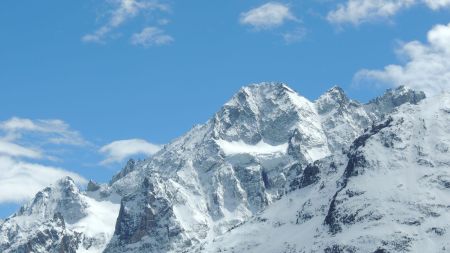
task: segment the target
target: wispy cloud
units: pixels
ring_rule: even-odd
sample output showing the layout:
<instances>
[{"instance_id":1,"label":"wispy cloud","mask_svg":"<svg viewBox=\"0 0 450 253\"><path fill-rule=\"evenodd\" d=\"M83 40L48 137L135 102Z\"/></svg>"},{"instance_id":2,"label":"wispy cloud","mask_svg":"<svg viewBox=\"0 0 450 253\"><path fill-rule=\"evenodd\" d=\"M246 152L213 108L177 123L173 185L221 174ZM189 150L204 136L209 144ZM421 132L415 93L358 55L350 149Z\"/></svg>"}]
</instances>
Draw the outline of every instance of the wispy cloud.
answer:
<instances>
[{"instance_id":1,"label":"wispy cloud","mask_svg":"<svg viewBox=\"0 0 450 253\"><path fill-rule=\"evenodd\" d=\"M143 13L147 12L158 11L166 12L170 10L170 7L166 4L161 3L156 0L114 0L109 2L112 6L112 9L110 13L109 18L106 23L93 32L82 37L82 41L87 42L95 42L99 43L104 42L107 37L116 29L123 25L127 21L136 17Z\"/></svg>"},{"instance_id":2,"label":"wispy cloud","mask_svg":"<svg viewBox=\"0 0 450 253\"><path fill-rule=\"evenodd\" d=\"M146 47L152 46L157 45L155 46L165 45L173 42L175 40L171 36L166 34L162 29L155 27L145 27L141 32L133 34L131 38L131 44Z\"/></svg>"},{"instance_id":3,"label":"wispy cloud","mask_svg":"<svg viewBox=\"0 0 450 253\"><path fill-rule=\"evenodd\" d=\"M162 146L155 144L153 144L141 139L130 139L126 140L120 140L112 142L100 148L100 152L104 154L106 158L100 163L104 164L108 164L112 163L121 162L127 158L134 155L145 155L149 156L154 154L160 150Z\"/></svg>"},{"instance_id":4,"label":"wispy cloud","mask_svg":"<svg viewBox=\"0 0 450 253\"><path fill-rule=\"evenodd\" d=\"M71 127L63 121L57 119L43 120L34 120L14 117L4 122L0 122L0 130L6 133L9 138L20 138L23 134L28 133L37 133L45 136L47 141L56 144L79 145L86 145L89 143L83 139L79 132L78 132L69 128Z\"/></svg>"},{"instance_id":5,"label":"wispy cloud","mask_svg":"<svg viewBox=\"0 0 450 253\"><path fill-rule=\"evenodd\" d=\"M285 4L277 2L270 2L250 10L241 14L240 19L240 23L244 25L249 25L258 30L265 29L270 29L278 27L282 25L287 21L293 21L298 20L291 11L289 6Z\"/></svg>"},{"instance_id":6,"label":"wispy cloud","mask_svg":"<svg viewBox=\"0 0 450 253\"><path fill-rule=\"evenodd\" d=\"M297 42L302 41L306 35L307 32L305 28L301 27L299 27L291 31L284 33L283 36L284 41L288 44L291 44Z\"/></svg>"},{"instance_id":7,"label":"wispy cloud","mask_svg":"<svg viewBox=\"0 0 450 253\"><path fill-rule=\"evenodd\" d=\"M398 54L407 61L403 64L399 65L392 64L387 66L382 70L371 70L365 69L360 71L356 74L354 79L356 84L377 83L394 86L405 85L417 90L421 90L431 95L445 91L450 91L450 24L446 25L437 25L428 32L427 39L427 43L423 43L418 41L412 41L407 43L403 43L398 50Z\"/></svg>"},{"instance_id":8,"label":"wispy cloud","mask_svg":"<svg viewBox=\"0 0 450 253\"><path fill-rule=\"evenodd\" d=\"M18 157L33 158L37 159L42 157L42 153L38 150L35 150L31 148L27 148L17 144L6 141L0 140L0 155L2 155L10 157Z\"/></svg>"},{"instance_id":9,"label":"wispy cloud","mask_svg":"<svg viewBox=\"0 0 450 253\"><path fill-rule=\"evenodd\" d=\"M79 183L86 183L85 179L78 174L59 168L43 164L53 159L52 154L43 151L50 146L55 146L59 148L69 145L81 146L88 144L77 131L72 130L69 125L60 120L34 120L15 117L0 123L0 203L9 202L13 202L18 203L30 199L38 191L64 176L70 176Z\"/></svg>"},{"instance_id":10,"label":"wispy cloud","mask_svg":"<svg viewBox=\"0 0 450 253\"><path fill-rule=\"evenodd\" d=\"M329 12L327 16L328 21L332 23L339 24L350 23L354 25L358 25L362 23L388 19L402 10L417 4L424 4L433 10L436 10L450 6L450 0L348 0L345 4L338 4L337 8Z\"/></svg>"}]
</instances>

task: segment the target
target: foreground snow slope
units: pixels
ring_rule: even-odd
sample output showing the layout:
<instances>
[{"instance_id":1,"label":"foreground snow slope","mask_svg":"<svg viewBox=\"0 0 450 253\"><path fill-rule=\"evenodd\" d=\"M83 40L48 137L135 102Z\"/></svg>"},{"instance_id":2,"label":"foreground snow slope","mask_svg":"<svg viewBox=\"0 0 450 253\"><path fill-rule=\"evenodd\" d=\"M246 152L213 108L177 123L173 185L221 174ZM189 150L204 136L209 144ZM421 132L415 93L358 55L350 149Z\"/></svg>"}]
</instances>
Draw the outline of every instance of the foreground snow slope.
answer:
<instances>
[{"instance_id":1,"label":"foreground snow slope","mask_svg":"<svg viewBox=\"0 0 450 253\"><path fill-rule=\"evenodd\" d=\"M361 104L347 98L340 88L334 87L315 101L311 102L283 84L264 83L243 88L206 123L195 127L185 135L167 145L151 158L143 161L131 161L106 185L89 184L87 192L74 191L69 200L72 212L61 212L57 205L50 205L44 210L36 209L33 214L47 213L26 229L12 226L27 220L28 216L20 212L0 225L0 246L13 252L24 244L31 246L34 252L58 252L62 247L64 252L102 251L107 252L187 252L215 250L221 247L211 242L221 240L226 241L231 231L235 231L255 221L261 212L281 212L284 202L294 204L312 194L316 194L324 209L330 205L328 195L318 196L328 191L331 196L338 191L335 184L341 176L347 157L342 152L350 153L349 148L355 139L363 134L364 130L387 119L390 113L403 104L416 104L424 98L423 93L413 91L403 87L393 90L367 104ZM323 174L328 177L323 189L314 189L319 174L322 175L327 162L331 163L335 159L335 172ZM50 235L36 240L35 232L45 226L56 231L57 236ZM67 198L55 194L47 203L58 203ZM238 240L232 239L239 246L252 237L245 234ZM108 223L101 232L96 224L102 223ZM283 219L291 219L292 215L282 212ZM329 230L325 230L324 234L339 234ZM305 217L316 215L312 210ZM281 243L288 239L278 238ZM248 244L257 244L256 240ZM314 234L310 231L301 233ZM295 217L296 210L292 209Z\"/></svg>"}]
</instances>

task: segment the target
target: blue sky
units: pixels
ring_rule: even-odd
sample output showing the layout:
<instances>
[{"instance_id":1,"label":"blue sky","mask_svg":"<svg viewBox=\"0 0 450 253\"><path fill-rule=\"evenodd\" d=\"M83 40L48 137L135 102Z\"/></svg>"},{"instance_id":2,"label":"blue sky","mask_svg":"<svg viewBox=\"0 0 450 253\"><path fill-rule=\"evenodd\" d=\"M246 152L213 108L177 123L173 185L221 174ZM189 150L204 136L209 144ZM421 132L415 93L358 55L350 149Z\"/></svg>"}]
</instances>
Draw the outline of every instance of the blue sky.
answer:
<instances>
[{"instance_id":1,"label":"blue sky","mask_svg":"<svg viewBox=\"0 0 450 253\"><path fill-rule=\"evenodd\" d=\"M286 83L308 98L315 99L333 85L340 85L352 98L365 101L381 93L385 88L405 84L432 94L446 90L450 85L450 67L447 59L450 54L450 0L418 0L276 1L225 1L203 0L194 1L112 0L65 1L61 0L36 1L6 0L0 10L0 172L0 189L9 196L0 196L0 218L8 215L50 180L69 171L78 174L80 178L106 182L122 166L129 155L140 157L149 155L161 145L184 133L194 125L204 122L243 85L265 81L280 81ZM29 189L29 193L17 194L17 189ZM126 152L119 147L129 147Z\"/></svg>"}]
</instances>

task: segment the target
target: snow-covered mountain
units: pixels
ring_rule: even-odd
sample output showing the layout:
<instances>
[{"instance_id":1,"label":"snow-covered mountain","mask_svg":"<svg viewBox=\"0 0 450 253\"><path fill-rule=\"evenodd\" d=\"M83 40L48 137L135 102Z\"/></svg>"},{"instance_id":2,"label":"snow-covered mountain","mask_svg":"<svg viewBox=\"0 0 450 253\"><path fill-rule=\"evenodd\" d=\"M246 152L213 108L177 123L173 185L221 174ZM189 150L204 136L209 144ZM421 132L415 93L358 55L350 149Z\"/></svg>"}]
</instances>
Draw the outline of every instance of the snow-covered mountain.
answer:
<instances>
[{"instance_id":1,"label":"snow-covered mountain","mask_svg":"<svg viewBox=\"0 0 450 253\"><path fill-rule=\"evenodd\" d=\"M372 252L450 252L450 94L444 94L430 99L426 99L417 105L404 105L389 115L387 119L375 124L353 142L349 150L344 153L337 153L308 165L290 184L291 192L243 224L216 238L200 252Z\"/></svg>"},{"instance_id":2,"label":"snow-covered mountain","mask_svg":"<svg viewBox=\"0 0 450 253\"><path fill-rule=\"evenodd\" d=\"M446 171L450 170L450 133L445 126L450 126L450 95L446 94L428 99L421 93L403 87L387 91L384 95L365 104L349 99L339 87L334 87L314 101L310 101L283 84L265 83L244 87L206 123L195 127L183 136L169 144L151 158L141 161L132 161L107 184L100 185L90 182L86 191L82 192L67 178L37 194L36 198L0 225L0 251L5 252L270 252L398 252L433 247L437 250L449 249L446 222L450 220L445 211L450 208L450 178Z\"/></svg>"}]
</instances>

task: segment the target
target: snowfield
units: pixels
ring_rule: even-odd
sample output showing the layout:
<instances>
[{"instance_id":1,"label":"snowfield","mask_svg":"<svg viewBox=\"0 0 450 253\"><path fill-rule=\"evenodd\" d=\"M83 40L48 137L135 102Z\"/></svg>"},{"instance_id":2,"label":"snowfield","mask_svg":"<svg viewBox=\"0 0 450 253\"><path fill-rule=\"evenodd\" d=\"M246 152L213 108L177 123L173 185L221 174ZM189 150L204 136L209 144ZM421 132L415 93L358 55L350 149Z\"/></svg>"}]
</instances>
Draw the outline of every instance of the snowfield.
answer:
<instances>
[{"instance_id":1,"label":"snowfield","mask_svg":"<svg viewBox=\"0 0 450 253\"><path fill-rule=\"evenodd\" d=\"M260 155L278 153L282 153L282 154L287 152L288 145L287 143L275 146L268 144L263 141L261 141L254 145L249 145L242 141L228 142L224 140L216 140L216 142L220 147L224 153L228 156L239 154L243 154Z\"/></svg>"}]
</instances>

